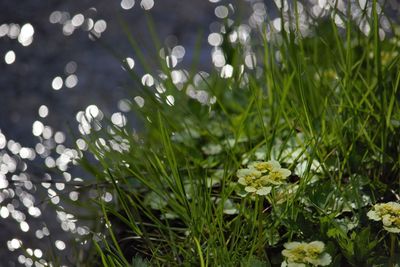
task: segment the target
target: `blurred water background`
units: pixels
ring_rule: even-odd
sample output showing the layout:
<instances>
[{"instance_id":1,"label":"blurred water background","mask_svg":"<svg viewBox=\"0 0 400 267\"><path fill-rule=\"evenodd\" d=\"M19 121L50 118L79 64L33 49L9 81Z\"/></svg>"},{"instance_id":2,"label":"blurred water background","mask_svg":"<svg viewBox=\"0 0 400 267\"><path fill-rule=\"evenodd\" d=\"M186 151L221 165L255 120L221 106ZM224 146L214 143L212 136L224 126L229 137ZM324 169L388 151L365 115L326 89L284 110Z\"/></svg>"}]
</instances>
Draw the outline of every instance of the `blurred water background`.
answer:
<instances>
[{"instance_id":1,"label":"blurred water background","mask_svg":"<svg viewBox=\"0 0 400 267\"><path fill-rule=\"evenodd\" d=\"M78 187L69 186L86 178L83 173L68 166L76 153L73 135L79 135L77 117L79 111L102 114L120 120L119 112L129 110L128 90L134 90L129 82L129 76L115 57L91 37L89 32L106 43L112 44L113 49L132 59L128 64L133 64L136 56L121 28L118 18L124 20L129 26L134 37L142 48L152 47L145 17L150 10L161 40L167 39L171 46L193 47L198 31L208 32L208 26L213 20L213 4L206 1L162 1L156 5L150 1L36 1L0 1L0 179L0 260L0 266L35 266L33 258L48 257L49 251L66 263L73 235L86 235L89 230L90 222L80 225L66 207L65 198L76 201L79 196ZM153 50L144 53L150 58L149 52L155 54ZM48 179L50 183L40 183ZM186 54L192 53L187 49Z\"/></svg>"},{"instance_id":2,"label":"blurred water background","mask_svg":"<svg viewBox=\"0 0 400 267\"><path fill-rule=\"evenodd\" d=\"M121 27L120 20L126 22L149 63L157 58L153 55L160 54L164 59L168 53L170 67L180 70L190 65L197 38L202 32L199 69L207 71L213 68L222 68L226 63L218 48L222 43L223 25L236 16L242 18L243 22L230 38L247 43L252 31L259 29L268 17L279 32L281 23L274 1L249 0L245 1L195 0L187 1L169 0L75 1L16 1L0 0L0 6L0 247L0 266L45 266L52 254L67 266L73 266L74 259L84 254L76 255L70 245L76 237L89 235L95 224L90 216L91 211L77 209L70 204L79 201L81 192L78 184L89 178L74 165L74 160L79 156L76 148L85 150L85 143L78 137L91 129L83 114L97 118L110 117L113 124L124 125L128 119L132 125L136 127L135 117L125 117L135 99L129 94L135 94L135 89L125 69L130 66L143 75L143 83L152 84L152 77L137 66L137 57ZM303 2L302 34L309 34L310 21L316 17L329 17L333 1L312 0ZM367 34L370 29L369 24L363 20L362 11L368 9L369 1L352 1L355 7L352 13L361 30ZM153 19L159 38L168 49L161 51L154 51L145 17L150 14ZM400 8L397 0L390 0L386 2L387 17L398 18ZM103 45L103 41L125 58L125 68ZM382 20L382 39L390 32L390 23ZM78 213L88 216L87 220L77 220ZM339 28L344 25L340 18L334 18ZM248 65L252 64L253 55L249 49ZM340 1L339 7L346 8L347 1ZM91 197L96 193L88 191L84 197ZM105 193L104 198L111 200L112 196Z\"/></svg>"}]
</instances>

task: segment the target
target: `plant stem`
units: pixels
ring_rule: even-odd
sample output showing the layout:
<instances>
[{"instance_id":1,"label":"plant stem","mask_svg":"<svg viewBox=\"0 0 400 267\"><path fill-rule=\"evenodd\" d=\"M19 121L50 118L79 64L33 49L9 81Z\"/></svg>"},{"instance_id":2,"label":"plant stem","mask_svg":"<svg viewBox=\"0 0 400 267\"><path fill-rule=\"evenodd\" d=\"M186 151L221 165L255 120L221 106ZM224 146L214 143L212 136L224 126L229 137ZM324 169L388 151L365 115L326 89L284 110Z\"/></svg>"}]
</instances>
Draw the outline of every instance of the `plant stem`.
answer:
<instances>
[{"instance_id":1,"label":"plant stem","mask_svg":"<svg viewBox=\"0 0 400 267\"><path fill-rule=\"evenodd\" d=\"M258 236L258 256L261 257L263 256L263 245L264 247L263 240L263 205L264 199L260 196L258 196Z\"/></svg>"},{"instance_id":2,"label":"plant stem","mask_svg":"<svg viewBox=\"0 0 400 267\"><path fill-rule=\"evenodd\" d=\"M395 247L396 235L394 233L390 233L390 238L391 242L390 247L390 253L389 266L391 267L395 267Z\"/></svg>"}]
</instances>

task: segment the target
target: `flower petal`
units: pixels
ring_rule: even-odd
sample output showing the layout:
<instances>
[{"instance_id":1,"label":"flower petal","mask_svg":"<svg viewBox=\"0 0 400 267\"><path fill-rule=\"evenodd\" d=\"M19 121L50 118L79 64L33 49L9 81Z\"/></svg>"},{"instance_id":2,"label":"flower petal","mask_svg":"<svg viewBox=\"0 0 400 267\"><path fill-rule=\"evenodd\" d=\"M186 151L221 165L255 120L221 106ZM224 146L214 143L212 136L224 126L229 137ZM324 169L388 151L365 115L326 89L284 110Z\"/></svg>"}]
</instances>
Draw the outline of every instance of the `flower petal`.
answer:
<instances>
[{"instance_id":1,"label":"flower petal","mask_svg":"<svg viewBox=\"0 0 400 267\"><path fill-rule=\"evenodd\" d=\"M270 193L271 191L271 187L263 187L259 189L255 192L259 195L266 195Z\"/></svg>"},{"instance_id":2,"label":"flower petal","mask_svg":"<svg viewBox=\"0 0 400 267\"><path fill-rule=\"evenodd\" d=\"M236 177L243 178L247 175L248 175L250 170L248 169L239 169L236 174L238 176Z\"/></svg>"},{"instance_id":3,"label":"flower petal","mask_svg":"<svg viewBox=\"0 0 400 267\"><path fill-rule=\"evenodd\" d=\"M239 177L238 183L243 185L247 185L246 180L245 179L241 177L240 179Z\"/></svg>"},{"instance_id":4,"label":"flower petal","mask_svg":"<svg viewBox=\"0 0 400 267\"><path fill-rule=\"evenodd\" d=\"M283 168L280 168L279 171L283 178L286 178L290 176L291 175L291 171L287 169Z\"/></svg>"},{"instance_id":5,"label":"flower petal","mask_svg":"<svg viewBox=\"0 0 400 267\"><path fill-rule=\"evenodd\" d=\"M287 249L293 249L299 246L300 245L302 244L299 242L288 242L284 244L284 247Z\"/></svg>"},{"instance_id":6,"label":"flower petal","mask_svg":"<svg viewBox=\"0 0 400 267\"><path fill-rule=\"evenodd\" d=\"M311 246L317 249L317 250L322 252L324 250L325 246L325 244L323 242L319 241L314 241L310 243L309 242L309 246Z\"/></svg>"},{"instance_id":7,"label":"flower petal","mask_svg":"<svg viewBox=\"0 0 400 267\"><path fill-rule=\"evenodd\" d=\"M379 221L381 219L379 215L373 210L370 210L367 214L368 217L372 220Z\"/></svg>"},{"instance_id":8,"label":"flower petal","mask_svg":"<svg viewBox=\"0 0 400 267\"><path fill-rule=\"evenodd\" d=\"M281 166L279 162L275 160L271 160L266 163L269 163L272 169L273 170L282 168L281 167Z\"/></svg>"},{"instance_id":9,"label":"flower petal","mask_svg":"<svg viewBox=\"0 0 400 267\"><path fill-rule=\"evenodd\" d=\"M324 266L326 266L330 264L332 260L331 256L327 253L323 253L325 254L322 254L319 260L319 265Z\"/></svg>"},{"instance_id":10,"label":"flower petal","mask_svg":"<svg viewBox=\"0 0 400 267\"><path fill-rule=\"evenodd\" d=\"M383 226L384 229L389 232L394 233L400 233L400 228L395 227L391 227Z\"/></svg>"},{"instance_id":11,"label":"flower petal","mask_svg":"<svg viewBox=\"0 0 400 267\"><path fill-rule=\"evenodd\" d=\"M257 191L256 188L255 188L251 186L246 186L245 189L245 191L252 193L252 192L256 192Z\"/></svg>"},{"instance_id":12,"label":"flower petal","mask_svg":"<svg viewBox=\"0 0 400 267\"><path fill-rule=\"evenodd\" d=\"M289 262L287 266L288 267L305 267L307 266L303 263Z\"/></svg>"}]
</instances>

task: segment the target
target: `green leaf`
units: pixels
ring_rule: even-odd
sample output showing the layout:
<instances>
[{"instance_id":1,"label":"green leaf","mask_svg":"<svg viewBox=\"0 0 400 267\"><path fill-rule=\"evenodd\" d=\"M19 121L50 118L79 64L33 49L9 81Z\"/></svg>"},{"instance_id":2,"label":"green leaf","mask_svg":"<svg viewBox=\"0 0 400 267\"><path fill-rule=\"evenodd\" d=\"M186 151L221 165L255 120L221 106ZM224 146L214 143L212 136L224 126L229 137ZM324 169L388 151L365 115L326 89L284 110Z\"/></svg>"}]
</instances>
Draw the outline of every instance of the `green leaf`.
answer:
<instances>
[{"instance_id":1,"label":"green leaf","mask_svg":"<svg viewBox=\"0 0 400 267\"><path fill-rule=\"evenodd\" d=\"M134 267L148 267L149 265L148 266L148 261L143 259L140 257L138 256L136 256L132 258L132 261L131 266Z\"/></svg>"},{"instance_id":2,"label":"green leaf","mask_svg":"<svg viewBox=\"0 0 400 267\"><path fill-rule=\"evenodd\" d=\"M247 262L243 262L241 263L241 267L269 267L272 266L268 263L259 259L254 256L252 256Z\"/></svg>"}]
</instances>

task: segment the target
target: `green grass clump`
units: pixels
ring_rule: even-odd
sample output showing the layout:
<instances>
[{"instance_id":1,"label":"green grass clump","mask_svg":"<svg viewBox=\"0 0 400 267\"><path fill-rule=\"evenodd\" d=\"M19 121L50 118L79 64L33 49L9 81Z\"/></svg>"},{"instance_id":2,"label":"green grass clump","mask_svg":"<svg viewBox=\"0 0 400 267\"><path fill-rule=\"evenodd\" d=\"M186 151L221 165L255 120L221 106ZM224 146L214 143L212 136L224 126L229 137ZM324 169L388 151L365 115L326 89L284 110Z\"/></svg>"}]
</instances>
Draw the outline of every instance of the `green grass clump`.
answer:
<instances>
[{"instance_id":1,"label":"green grass clump","mask_svg":"<svg viewBox=\"0 0 400 267\"><path fill-rule=\"evenodd\" d=\"M315 33L303 38L294 23L292 28L276 32L267 24L251 39L251 44L227 41L228 31L222 50L229 67L214 70L208 75L193 68L185 73L169 67L161 60L159 68L163 75L143 87L137 73L129 72L140 93L139 105L132 106L141 119L141 129L138 133L129 126L121 127L111 124L86 136L90 152L96 159L95 163L85 156L80 163L98 179L100 192L111 192L115 198L111 203L97 198L105 234L94 241L99 262L105 266L279 266L314 266L393 266L399 259L400 208L396 204L399 200L400 158L399 55L399 36L388 37L384 40L379 39L378 15L375 7L369 22L372 26L369 36L365 35L349 20L344 30L339 30L332 19L321 22L313 29ZM244 62L250 48L257 62ZM381 211L375 203L390 203ZM150 66L142 59L144 69L151 70ZM137 49L134 39L130 37L133 47ZM175 81L180 74L181 82Z\"/></svg>"}]
</instances>

